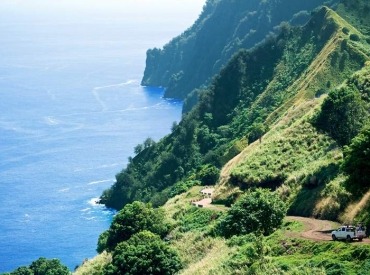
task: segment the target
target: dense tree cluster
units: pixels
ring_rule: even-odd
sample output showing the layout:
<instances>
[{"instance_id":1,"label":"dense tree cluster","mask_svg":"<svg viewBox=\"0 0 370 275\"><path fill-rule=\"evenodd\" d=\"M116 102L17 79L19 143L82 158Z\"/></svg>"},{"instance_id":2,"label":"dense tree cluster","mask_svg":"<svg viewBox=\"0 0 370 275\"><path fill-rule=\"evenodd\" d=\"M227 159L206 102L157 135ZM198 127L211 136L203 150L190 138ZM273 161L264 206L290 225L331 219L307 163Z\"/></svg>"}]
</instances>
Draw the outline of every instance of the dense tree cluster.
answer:
<instances>
[{"instance_id":1,"label":"dense tree cluster","mask_svg":"<svg viewBox=\"0 0 370 275\"><path fill-rule=\"evenodd\" d=\"M242 235L255 232L260 232L261 234L268 235L281 226L283 219L286 214L287 208L284 202L282 202L279 196L267 189L257 189L254 191L248 191L237 201L220 221L218 225L218 230L223 236L230 237L234 235Z\"/></svg>"},{"instance_id":2,"label":"dense tree cluster","mask_svg":"<svg viewBox=\"0 0 370 275\"><path fill-rule=\"evenodd\" d=\"M27 267L20 267L18 268L14 271L10 273L3 275L70 275L70 272L67 267L62 264L59 259L47 259L42 257L37 260L31 263L31 265Z\"/></svg>"},{"instance_id":3,"label":"dense tree cluster","mask_svg":"<svg viewBox=\"0 0 370 275\"><path fill-rule=\"evenodd\" d=\"M344 171L349 175L351 184L354 185L352 189L359 191L367 191L370 187L370 123L368 123L357 136L353 139L351 143L345 150L345 156L343 166Z\"/></svg>"},{"instance_id":4,"label":"dense tree cluster","mask_svg":"<svg viewBox=\"0 0 370 275\"><path fill-rule=\"evenodd\" d=\"M362 98L361 94L354 85L347 86L331 91L322 106L321 111L315 119L314 124L320 129L324 130L338 142L342 146L350 143L351 139L357 135L369 115L369 111L366 110L366 105Z\"/></svg>"},{"instance_id":5,"label":"dense tree cluster","mask_svg":"<svg viewBox=\"0 0 370 275\"><path fill-rule=\"evenodd\" d=\"M136 201L131 204L128 204L121 210L117 214L114 218L109 229L101 234L98 241L98 252L101 252L105 250L113 251L120 242L128 240L135 234L145 230L152 232L162 237L168 232L168 225L165 223L163 211L159 209L152 208L151 205Z\"/></svg>"},{"instance_id":6,"label":"dense tree cluster","mask_svg":"<svg viewBox=\"0 0 370 275\"><path fill-rule=\"evenodd\" d=\"M136 201L131 204L128 204L115 216L109 229L100 235L97 248L98 252L106 250L110 251L113 255L112 262L105 267L104 275L111 275L128 274L132 275L157 274L175 274L182 266L181 262L176 251L170 248L163 240L169 229L164 217L163 211L159 209L154 209L151 205Z\"/></svg>"},{"instance_id":7,"label":"dense tree cluster","mask_svg":"<svg viewBox=\"0 0 370 275\"><path fill-rule=\"evenodd\" d=\"M105 270L104 275L164 275L171 275L177 273L182 267L180 259L177 253L164 242L163 242L159 236L148 231L142 231L134 235L126 241L120 243L113 252L113 256L112 263L107 266Z\"/></svg>"}]
</instances>

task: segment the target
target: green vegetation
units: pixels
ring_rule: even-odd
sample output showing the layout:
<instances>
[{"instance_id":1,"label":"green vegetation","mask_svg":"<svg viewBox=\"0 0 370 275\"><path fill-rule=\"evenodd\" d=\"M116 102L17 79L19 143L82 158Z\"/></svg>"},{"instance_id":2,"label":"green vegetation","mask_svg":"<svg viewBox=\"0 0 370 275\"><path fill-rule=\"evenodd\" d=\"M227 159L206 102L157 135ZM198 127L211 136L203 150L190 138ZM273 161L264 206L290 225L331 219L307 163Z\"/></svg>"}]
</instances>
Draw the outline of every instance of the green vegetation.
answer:
<instances>
[{"instance_id":1,"label":"green vegetation","mask_svg":"<svg viewBox=\"0 0 370 275\"><path fill-rule=\"evenodd\" d=\"M230 237L234 235L243 235L254 232L266 235L270 234L280 226L286 214L286 206L277 194L272 193L268 190L261 189L257 189L254 191L248 191L235 203L227 213L227 215L222 219L218 225L218 229L223 236Z\"/></svg>"},{"instance_id":2,"label":"green vegetation","mask_svg":"<svg viewBox=\"0 0 370 275\"><path fill-rule=\"evenodd\" d=\"M111 254L110 254L105 251L103 252L92 259L88 260L85 260L82 265L77 268L73 274L76 275L99 275L103 274L104 270L107 265L111 263L112 259L112 258Z\"/></svg>"},{"instance_id":3,"label":"green vegetation","mask_svg":"<svg viewBox=\"0 0 370 275\"><path fill-rule=\"evenodd\" d=\"M327 80L335 75L337 77L331 81L332 85L340 83L356 69L361 68L364 61L360 57L344 63L345 69L339 75L325 68L331 63L316 64L317 60L324 58L330 59L330 56L321 56L336 50L341 51L340 35L343 35L341 22L335 13L327 9L320 9L304 28L292 28L285 25L281 27L281 33L277 36L272 36L261 45L250 51L243 50L234 56L229 63L214 80L211 86L204 91L197 106L174 127L172 133L155 144L145 149L132 159L127 168L116 176L117 182L101 196L101 202L110 207L120 209L126 204L136 200L150 202L155 206L162 205L174 194L179 182L204 181L201 171L209 165L220 168L245 148L248 144L247 140L257 138L265 139L260 136L267 130L294 104L291 100L297 100L299 105L299 97L312 97L317 90L328 86L320 82L321 78ZM273 185L279 185L284 177L268 180ZM305 157L298 155L301 159L300 166L304 166ZM307 87L306 77L310 78L311 87ZM306 146L317 147L313 141ZM280 174L285 173L284 169L278 168ZM206 182L206 184L214 184L217 182ZM298 143L305 143L300 138ZM355 50L353 56L359 55ZM323 141L326 145L330 141ZM314 131L311 135L317 135ZM292 165L292 169L298 169Z\"/></svg>"},{"instance_id":4,"label":"green vegetation","mask_svg":"<svg viewBox=\"0 0 370 275\"><path fill-rule=\"evenodd\" d=\"M357 135L370 116L370 88L367 69L362 72L355 75L339 88L330 92L322 105L321 111L317 116L314 123L316 127L326 132L341 145L348 145L352 139Z\"/></svg>"},{"instance_id":5,"label":"green vegetation","mask_svg":"<svg viewBox=\"0 0 370 275\"><path fill-rule=\"evenodd\" d=\"M334 145L326 136L318 134L309 122L299 120L291 126L281 131L282 135L277 135L272 138L266 138L263 144L257 148L249 158L242 162L231 171L231 181L242 188L245 188L257 186L275 188L281 186L289 177L292 173L296 173L301 170L306 168L308 163L312 163L331 156L327 151L330 147ZM312 186L318 182L311 182ZM302 171L302 174L306 172Z\"/></svg>"},{"instance_id":6,"label":"green vegetation","mask_svg":"<svg viewBox=\"0 0 370 275\"><path fill-rule=\"evenodd\" d=\"M349 180L352 185L355 185L351 189L356 189L361 192L369 190L370 184L370 123L364 127L364 128L352 141L349 147L345 148L345 156L343 164L344 171L349 175Z\"/></svg>"},{"instance_id":7,"label":"green vegetation","mask_svg":"<svg viewBox=\"0 0 370 275\"><path fill-rule=\"evenodd\" d=\"M56 259L52 259L50 260L42 257L37 260L33 262L27 267L20 267L18 268L14 271L10 273L3 275L58 275L69 275L70 273L67 267L62 264L61 264L60 260Z\"/></svg>"},{"instance_id":8,"label":"green vegetation","mask_svg":"<svg viewBox=\"0 0 370 275\"><path fill-rule=\"evenodd\" d=\"M368 246L353 246L340 242L316 242L292 238L288 238L282 234L286 230L287 226L285 226L285 230L277 232L266 238L261 238L250 236L247 238L243 238L242 242L229 242L229 245L236 247L236 251L227 258L224 263L224 269L231 271L235 274L241 273L264 274L366 274L369 267L367 257L369 256L370 250Z\"/></svg>"},{"instance_id":9,"label":"green vegetation","mask_svg":"<svg viewBox=\"0 0 370 275\"><path fill-rule=\"evenodd\" d=\"M98 252L111 253L111 257L104 257L103 262L97 260L93 262L94 267L93 270L99 269L102 274L110 275L117 274L129 274L133 275L146 274L174 274L182 267L181 262L175 250L171 248L162 240L169 231L169 226L165 221L164 211L161 209L153 209L151 205L136 201L131 204L128 204L115 216L109 229L100 235L97 248ZM78 274L85 274L87 270L91 270L91 268L82 266Z\"/></svg>"},{"instance_id":10,"label":"green vegetation","mask_svg":"<svg viewBox=\"0 0 370 275\"><path fill-rule=\"evenodd\" d=\"M140 202L133 202L132 204L128 204L115 216L109 229L101 234L99 238L97 250L99 252L103 252L104 250L113 251L118 244L131 238L135 234L145 230L155 233L163 238L168 231L168 226L164 220L164 214L161 210L152 208L151 205Z\"/></svg>"},{"instance_id":11,"label":"green vegetation","mask_svg":"<svg viewBox=\"0 0 370 275\"><path fill-rule=\"evenodd\" d=\"M106 267L104 274L109 275L143 275L147 274L158 275L166 275L175 274L182 266L179 258L176 252L162 241L160 237L148 231L143 231L134 235L128 240L120 243L114 251L113 256L112 263Z\"/></svg>"},{"instance_id":12,"label":"green vegetation","mask_svg":"<svg viewBox=\"0 0 370 275\"><path fill-rule=\"evenodd\" d=\"M220 170L216 167L213 165L204 165L206 166L202 166L200 170L197 174L197 176L199 179L202 185L208 185L206 184L212 185L218 181L220 173Z\"/></svg>"},{"instance_id":13,"label":"green vegetation","mask_svg":"<svg viewBox=\"0 0 370 275\"><path fill-rule=\"evenodd\" d=\"M204 208L199 208L191 207L183 211L177 213L172 217L179 221L178 222L177 227L181 232L185 232L199 230L203 230L208 227L211 222L216 220L220 215L220 214L210 209Z\"/></svg>"},{"instance_id":14,"label":"green vegetation","mask_svg":"<svg viewBox=\"0 0 370 275\"><path fill-rule=\"evenodd\" d=\"M161 49L155 48L147 51L146 67L142 83L143 85L160 86L167 87L165 96L185 99L195 88L209 84L213 78L238 50L251 48L261 41L282 22L289 21L293 24L305 24L309 18L309 11L324 3L328 5L337 1L314 0L299 2L292 0L273 1L269 0L263 1L258 0L244 1L239 0L234 1L207 0L199 19L187 30L179 36L173 39ZM192 97L187 100L185 109L189 111L200 92L195 90Z\"/></svg>"},{"instance_id":15,"label":"green vegetation","mask_svg":"<svg viewBox=\"0 0 370 275\"><path fill-rule=\"evenodd\" d=\"M288 24L280 24L278 34L269 36L265 41L252 49L238 51L212 80L210 85L199 90L197 104L185 115L180 123L173 126L171 134L145 148L141 146L126 168L116 176L117 182L102 195L102 202L119 209L135 200L150 202L161 209L170 225L166 235L167 245L176 251L182 266L180 274L353 274L368 272L369 265L366 260L370 252L367 246L349 246L343 243L317 242L302 239L299 232L304 226L296 222L282 222L287 210L290 214L336 220L348 218L365 223L370 228L370 205L367 166L368 128L370 88L370 44L366 43L370 34L354 17L360 12L352 3L344 1L338 5L339 14L327 8L320 8L313 12L311 20L303 27L293 27ZM230 208L214 204L204 208L195 208L190 202L201 199L200 185L217 184L215 202L227 204ZM172 78L170 93L180 88L182 80L189 84L189 73L181 68ZM176 51L182 46L179 39L171 43L163 50L156 50L150 63L170 55L170 49ZM223 1L210 1L205 8L208 12L216 11ZM182 35L182 42L188 42L186 36L191 30ZM353 186L361 186L360 195L354 190ZM118 256L114 249L112 266ZM166 63L157 62L161 67Z\"/></svg>"}]
</instances>

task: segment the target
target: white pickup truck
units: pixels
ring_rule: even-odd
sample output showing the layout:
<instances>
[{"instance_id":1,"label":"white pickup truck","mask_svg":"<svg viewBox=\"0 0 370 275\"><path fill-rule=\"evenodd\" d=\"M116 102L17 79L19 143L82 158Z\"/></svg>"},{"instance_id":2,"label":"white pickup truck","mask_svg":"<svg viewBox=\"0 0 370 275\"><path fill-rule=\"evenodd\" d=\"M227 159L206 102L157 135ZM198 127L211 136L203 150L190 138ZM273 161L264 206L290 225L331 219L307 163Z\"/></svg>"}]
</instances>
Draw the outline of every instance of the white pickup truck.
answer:
<instances>
[{"instance_id":1,"label":"white pickup truck","mask_svg":"<svg viewBox=\"0 0 370 275\"><path fill-rule=\"evenodd\" d=\"M340 239L344 239L349 242L353 240L354 239L358 239L359 241L363 241L361 240L366 237L366 234L364 228L360 227L350 226L342 226L336 230L332 231L332 238L334 241Z\"/></svg>"}]
</instances>

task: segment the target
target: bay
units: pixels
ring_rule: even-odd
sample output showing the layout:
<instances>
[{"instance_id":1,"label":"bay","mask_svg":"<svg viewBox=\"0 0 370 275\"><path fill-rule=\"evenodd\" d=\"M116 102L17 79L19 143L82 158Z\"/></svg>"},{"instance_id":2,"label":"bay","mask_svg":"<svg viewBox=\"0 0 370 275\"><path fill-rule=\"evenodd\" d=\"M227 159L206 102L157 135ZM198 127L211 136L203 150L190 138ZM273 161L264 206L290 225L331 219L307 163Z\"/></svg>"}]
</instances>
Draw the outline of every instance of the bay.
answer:
<instances>
[{"instance_id":1,"label":"bay","mask_svg":"<svg viewBox=\"0 0 370 275\"><path fill-rule=\"evenodd\" d=\"M144 0L140 1L126 0L64 0L2 0L0 4L0 234L0 272L8 272L22 265L28 265L39 257L58 258L72 270L85 259L96 255L95 249L98 235L108 228L114 212L94 203L101 193L114 182L115 174L125 167L128 157L133 155L134 146L149 137L157 141L170 131L172 123L180 120L182 103L172 100L163 99L163 88L140 87L140 80L145 67L145 53L148 48L160 47L171 38L185 30L197 18L204 1L194 0Z\"/></svg>"}]
</instances>

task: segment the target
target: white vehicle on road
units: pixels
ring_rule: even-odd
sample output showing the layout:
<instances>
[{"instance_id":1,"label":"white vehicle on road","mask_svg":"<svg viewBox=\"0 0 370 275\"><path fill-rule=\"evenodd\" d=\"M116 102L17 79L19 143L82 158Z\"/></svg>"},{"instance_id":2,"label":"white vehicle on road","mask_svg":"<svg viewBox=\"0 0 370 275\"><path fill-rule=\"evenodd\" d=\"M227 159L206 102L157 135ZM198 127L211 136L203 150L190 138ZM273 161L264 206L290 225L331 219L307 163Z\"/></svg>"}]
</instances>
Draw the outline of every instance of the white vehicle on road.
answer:
<instances>
[{"instance_id":1,"label":"white vehicle on road","mask_svg":"<svg viewBox=\"0 0 370 275\"><path fill-rule=\"evenodd\" d=\"M331 233L332 235L332 239L335 240L343 239L349 242L355 239L358 239L359 241L363 241L361 240L366 237L366 234L364 228L360 227L350 226L341 226L341 227Z\"/></svg>"}]
</instances>

